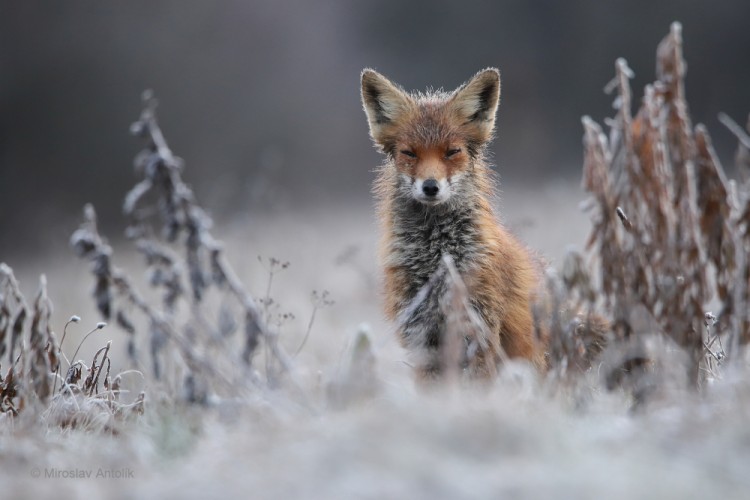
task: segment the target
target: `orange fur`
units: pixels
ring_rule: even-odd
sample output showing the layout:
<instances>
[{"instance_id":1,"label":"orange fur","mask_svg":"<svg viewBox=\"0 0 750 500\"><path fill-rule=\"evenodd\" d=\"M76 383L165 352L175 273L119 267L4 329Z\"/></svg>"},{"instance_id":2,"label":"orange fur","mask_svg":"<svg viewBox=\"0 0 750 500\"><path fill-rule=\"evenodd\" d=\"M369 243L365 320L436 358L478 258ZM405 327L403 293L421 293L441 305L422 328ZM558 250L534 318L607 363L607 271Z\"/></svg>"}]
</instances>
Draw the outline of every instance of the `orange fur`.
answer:
<instances>
[{"instance_id":1,"label":"orange fur","mask_svg":"<svg viewBox=\"0 0 750 500\"><path fill-rule=\"evenodd\" d=\"M541 289L542 265L498 220L491 203L495 193L493 176L484 159L484 150L493 133L495 112L499 98L499 75L496 70L484 70L454 93L409 94L374 71L364 70L362 77L362 96L373 139L387 157L374 186L382 228L381 257L384 269L385 311L389 319L396 320L439 266L440 252L451 254L469 293L471 303L489 328L489 353L480 355L476 363L494 365L505 355L527 360L540 369L545 368L545 344L536 338L532 307ZM426 331L424 345L432 345L442 316L426 307L425 319L415 320L415 332ZM426 178L440 183L441 197L438 203L424 197L418 188ZM404 344L413 346L415 333L401 332ZM485 376L494 372L494 368L480 368L474 371Z\"/></svg>"}]
</instances>

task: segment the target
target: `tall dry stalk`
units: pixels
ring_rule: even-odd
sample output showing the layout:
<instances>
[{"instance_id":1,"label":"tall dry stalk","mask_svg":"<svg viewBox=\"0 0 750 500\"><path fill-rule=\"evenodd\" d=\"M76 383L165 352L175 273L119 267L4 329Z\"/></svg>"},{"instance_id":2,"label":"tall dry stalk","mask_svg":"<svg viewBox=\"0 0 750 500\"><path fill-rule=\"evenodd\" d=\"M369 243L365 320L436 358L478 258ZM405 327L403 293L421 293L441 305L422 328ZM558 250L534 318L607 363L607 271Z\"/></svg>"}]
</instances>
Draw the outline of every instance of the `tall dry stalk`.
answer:
<instances>
[{"instance_id":1,"label":"tall dry stalk","mask_svg":"<svg viewBox=\"0 0 750 500\"><path fill-rule=\"evenodd\" d=\"M129 353L136 366L141 366L138 344L144 342L137 333L137 323L130 318L133 313L138 313L148 322L148 343L152 372L157 379L163 378L167 362L174 363L172 350L164 350L169 345L174 347L184 375L184 385L188 400L206 400L203 396L192 394L196 388L210 382L215 390L221 387L230 391L242 386L246 380L262 382L253 367L254 355L262 341L271 354L270 362L288 374L293 366L291 358L278 342L278 333L264 318L259 304L240 281L224 254L223 244L210 233L212 221L182 177L184 162L172 153L157 122L156 111L157 101L149 91L143 95L144 106L139 120L131 126L131 132L146 141L146 146L135 158L135 171L139 180L127 194L122 208L130 223L125 233L145 259L150 285L161 292L161 304L148 301L137 289L132 279L112 263L112 250L99 233L93 207L87 206L84 211L84 222L71 238L71 243L78 255L91 261L95 282L95 297L98 309L104 318L114 317L117 323L129 336ZM213 293L221 303L217 321L212 321L209 297ZM237 313L244 324L244 336L239 347L234 335ZM187 313L180 315L180 303Z\"/></svg>"},{"instance_id":2,"label":"tall dry stalk","mask_svg":"<svg viewBox=\"0 0 750 500\"><path fill-rule=\"evenodd\" d=\"M674 23L657 50L657 80L646 86L637 114L632 115L631 71L623 58L617 61L615 78L608 88L616 91L615 106L618 112L610 122L608 135L589 117L585 117L583 186L592 196L593 228L587 245L595 253L603 301L612 318L616 339L623 340L647 334L662 334L672 339L688 353L687 373L690 381L697 385L704 376L710 336L720 335L729 338L729 345L745 345L750 339L747 317L748 266L746 257L750 242L748 231L750 192L747 181L739 185L728 180L712 146L706 126L692 124L685 92L686 65L682 53L682 31L679 23ZM715 313L718 323L712 333L707 325L707 313Z\"/></svg>"}]
</instances>

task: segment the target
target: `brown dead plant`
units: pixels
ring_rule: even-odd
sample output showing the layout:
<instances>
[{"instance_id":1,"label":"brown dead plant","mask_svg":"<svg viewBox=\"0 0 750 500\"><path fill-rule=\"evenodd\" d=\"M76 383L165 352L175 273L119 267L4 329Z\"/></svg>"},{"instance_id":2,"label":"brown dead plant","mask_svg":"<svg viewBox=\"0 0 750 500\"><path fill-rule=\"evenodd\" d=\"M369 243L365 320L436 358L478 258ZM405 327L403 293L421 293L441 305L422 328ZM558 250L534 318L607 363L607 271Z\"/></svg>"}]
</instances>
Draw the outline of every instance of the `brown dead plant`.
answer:
<instances>
[{"instance_id":1,"label":"brown dead plant","mask_svg":"<svg viewBox=\"0 0 750 500\"><path fill-rule=\"evenodd\" d=\"M583 187L592 197L588 205L594 222L587 247L593 251L598 283L589 302L600 301L611 317L615 344L624 345L652 335L664 335L687 354L685 367L690 384L698 386L727 360L739 359L739 348L750 341L748 318L748 270L747 253L750 248L750 185L746 174L740 183L728 179L712 146L707 127L691 122L685 89L686 64L682 52L682 28L677 22L657 48L657 80L646 86L637 113L632 114L631 70L624 59L616 60L616 76L605 90L616 93L614 118L607 121L608 133L588 116L583 117L584 141ZM747 135L737 126L733 131L740 139L739 170L747 172ZM648 354L640 360L648 364Z\"/></svg>"}]
</instances>

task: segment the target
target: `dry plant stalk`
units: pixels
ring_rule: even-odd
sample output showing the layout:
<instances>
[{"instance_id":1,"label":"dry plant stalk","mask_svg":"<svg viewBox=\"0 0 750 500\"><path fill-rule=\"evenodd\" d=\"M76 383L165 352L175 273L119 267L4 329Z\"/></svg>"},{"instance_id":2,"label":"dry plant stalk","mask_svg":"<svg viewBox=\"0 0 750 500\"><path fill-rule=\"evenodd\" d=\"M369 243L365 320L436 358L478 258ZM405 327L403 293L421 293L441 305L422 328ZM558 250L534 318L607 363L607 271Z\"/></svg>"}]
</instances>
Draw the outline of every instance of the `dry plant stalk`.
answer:
<instances>
[{"instance_id":1,"label":"dry plant stalk","mask_svg":"<svg viewBox=\"0 0 750 500\"><path fill-rule=\"evenodd\" d=\"M119 423L135 416L143 414L145 405L145 393L141 392L131 403L124 402L120 399L122 378L126 374L135 372L121 372L112 380L110 375L111 361L109 355L111 340L95 353L89 368L80 359L70 364L60 390L50 401L44 413L44 418L47 423L65 428L80 428L117 433ZM101 322L94 331L104 328ZM84 369L88 374L83 378Z\"/></svg>"},{"instance_id":2,"label":"dry plant stalk","mask_svg":"<svg viewBox=\"0 0 750 500\"><path fill-rule=\"evenodd\" d=\"M746 257L749 246L750 198L747 180L739 186L728 180L714 151L706 127L691 124L684 86L686 67L682 53L681 26L675 22L657 50L657 81L646 86L638 113L631 115L631 91L629 83L632 73L624 59L617 60L615 78L607 89L618 91L615 103L617 114L610 122L608 135L589 117L583 117L584 135L583 187L592 195L593 228L587 246L594 251L601 281L599 294L611 315L616 338L623 341L642 335L660 333L672 339L688 353L688 377L695 385L700 383L708 357L716 358L706 346L714 345L717 335L728 336L737 345L745 345L750 339L747 314L748 263ZM716 329L711 332L706 323L708 303L718 304ZM652 325L657 331L650 331L642 325Z\"/></svg>"},{"instance_id":3,"label":"dry plant stalk","mask_svg":"<svg viewBox=\"0 0 750 500\"><path fill-rule=\"evenodd\" d=\"M40 276L39 290L30 308L26 302L12 269L4 263L0 263L0 413L8 413L15 416L25 407L33 404L46 405L52 395L54 374L60 364L58 344L50 323L53 306L47 294L47 283L44 275ZM2 373L2 362L7 359L7 367L4 377Z\"/></svg>"},{"instance_id":4,"label":"dry plant stalk","mask_svg":"<svg viewBox=\"0 0 750 500\"><path fill-rule=\"evenodd\" d=\"M119 400L121 377L124 373L117 375L114 382L110 379L111 361L109 357L110 342L96 352L90 367L86 367L82 361L67 362L50 324L53 307L47 293L46 277L41 275L39 289L30 308L26 302L11 268L0 262L0 364L7 359L8 363L4 376L0 372L0 414L15 417L32 409L31 415L35 418L38 414L46 424L66 427L83 427L94 430L97 423L106 423L100 430L116 431L115 425L120 420L143 412L145 397L143 393L131 403L124 403ZM64 377L60 377L63 359L68 366ZM73 316L66 326L80 321L79 317ZM106 325L100 322L92 332L102 329ZM86 379L81 379L85 369L87 373ZM59 376L62 384L56 384Z\"/></svg>"},{"instance_id":5,"label":"dry plant stalk","mask_svg":"<svg viewBox=\"0 0 750 500\"><path fill-rule=\"evenodd\" d=\"M165 347L170 344L176 347L185 369L185 390L188 400L206 400L192 391L209 379L228 389L249 378L258 383L259 379L250 368L260 342L264 342L275 363L288 373L292 367L291 358L278 342L278 334L263 316L259 303L249 294L225 257L222 244L211 235L212 220L197 202L191 189L182 179L183 161L171 153L155 117L157 102L150 91L143 95L144 107L139 120L131 126L131 133L146 140L146 148L135 157L135 170L140 180L125 196L123 210L129 221L126 236L135 241L136 248L145 258L151 286L162 291L161 306L145 300L126 274L112 265L111 258L112 250L98 233L93 206L85 207L83 224L72 236L71 243L78 255L91 261L96 282L95 297L100 312L106 318L114 316L118 325L129 334L129 353L134 363L139 364L135 323L129 317L135 310L148 320L150 333L149 346L152 370L157 380L164 376ZM221 304L216 325L208 319L208 295L212 293L219 296ZM240 349L234 345L232 336L238 322L234 316L237 308L244 322L244 336ZM186 304L189 318L181 322L178 312L180 302ZM235 373L237 365L246 368L242 374Z\"/></svg>"},{"instance_id":6,"label":"dry plant stalk","mask_svg":"<svg viewBox=\"0 0 750 500\"><path fill-rule=\"evenodd\" d=\"M440 344L440 357L443 368L440 373L445 373L447 377L459 375L456 371L460 366L467 369L471 378L492 379L497 375L497 361L504 361L508 359L504 352L500 350L501 360L495 360L490 350L489 339L491 334L486 324L470 302L470 296L464 282L455 266L453 259L449 254L444 254L442 258L442 265L445 270L445 290L440 299L440 304L445 320L444 342Z\"/></svg>"},{"instance_id":7,"label":"dry plant stalk","mask_svg":"<svg viewBox=\"0 0 750 500\"><path fill-rule=\"evenodd\" d=\"M610 329L610 323L599 311L596 301L596 291L581 254L570 249L565 255L561 276L552 268L546 269L546 297L535 305L533 310L538 337L542 340L547 339L547 364L556 381L570 380L591 368L608 342L607 335Z\"/></svg>"},{"instance_id":8,"label":"dry plant stalk","mask_svg":"<svg viewBox=\"0 0 750 500\"><path fill-rule=\"evenodd\" d=\"M490 380L497 374L497 364L508 359L502 352L501 359L496 359L491 353L489 342L490 333L486 324L471 303L468 291L450 255L444 253L440 265L399 316L398 321L402 326L419 317L419 311L426 305L435 304L445 319L445 326L439 345L436 349L413 349L418 375L422 381L429 382L439 375L441 380L454 382L465 378L471 380L475 379Z\"/></svg>"},{"instance_id":9,"label":"dry plant stalk","mask_svg":"<svg viewBox=\"0 0 750 500\"><path fill-rule=\"evenodd\" d=\"M148 319L152 332L152 349L153 371L157 377L160 373L160 363L157 351L154 347L154 331L173 342L186 365L191 369L205 374L209 374L229 385L230 381L225 377L217 373L211 360L200 356L191 342L179 333L163 312L155 308L138 292L125 272L112 265L111 260L112 249L101 237L98 232L95 213L92 205L87 205L84 210L85 220L71 238L71 244L79 257L86 258L92 262L92 271L96 279L94 295L100 312L106 319L111 312L115 295L128 306L133 307L139 311ZM134 329L124 328L130 335L130 346L127 351L135 356L134 337ZM121 309L117 315L125 318L125 314Z\"/></svg>"}]
</instances>

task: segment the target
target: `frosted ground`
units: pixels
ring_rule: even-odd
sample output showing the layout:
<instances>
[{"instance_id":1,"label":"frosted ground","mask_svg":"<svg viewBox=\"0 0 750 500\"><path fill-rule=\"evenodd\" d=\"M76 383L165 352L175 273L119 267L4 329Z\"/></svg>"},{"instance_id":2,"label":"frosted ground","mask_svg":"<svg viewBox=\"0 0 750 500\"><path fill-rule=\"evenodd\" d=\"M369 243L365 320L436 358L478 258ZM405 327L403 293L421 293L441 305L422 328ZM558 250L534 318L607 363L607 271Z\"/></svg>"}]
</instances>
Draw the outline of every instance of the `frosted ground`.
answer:
<instances>
[{"instance_id":1,"label":"frosted ground","mask_svg":"<svg viewBox=\"0 0 750 500\"><path fill-rule=\"evenodd\" d=\"M547 385L520 365L509 365L493 388L479 392L453 387L429 393L418 392L411 381L408 359L380 315L375 260L377 229L369 204L242 216L218 225L214 233L226 242L228 256L255 295L264 295L268 276L257 255L289 261L291 267L275 275L271 294L281 311L295 314L282 326L282 343L293 353L301 342L312 310L311 290L327 290L336 304L318 311L309 339L296 361L296 376L304 390L304 398L282 390L256 393L245 399L219 402L208 409L176 405L159 389L147 386L147 412L115 437L24 422L0 430L0 496L4 498L171 498L241 497L258 498L747 498L750 487L747 465L750 461L750 389L744 373L728 370L700 396L688 394L680 386L668 387L650 406L634 412L628 394L602 390L595 371L576 389ZM582 196L575 181L553 181L534 189L504 184L501 205L506 224L556 264L568 244L582 247L588 230L587 217L577 209ZM58 326L74 313L93 323L98 320L88 295L92 285L86 265L61 248L48 257L14 266L28 296L32 294L38 272L47 271ZM356 376L359 370L368 382L366 394L345 406L330 396L337 386ZM369 364L350 366L353 338L358 330L366 330L373 345ZM49 472L91 471L95 477L100 469L122 474L124 478L48 478ZM122 354L123 336L116 328L107 328L100 333ZM87 360L101 343L89 340L79 356ZM133 256L123 251L120 265L133 265ZM128 244L115 243L117 251Z\"/></svg>"}]
</instances>

